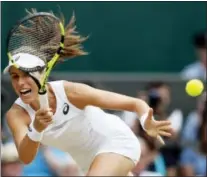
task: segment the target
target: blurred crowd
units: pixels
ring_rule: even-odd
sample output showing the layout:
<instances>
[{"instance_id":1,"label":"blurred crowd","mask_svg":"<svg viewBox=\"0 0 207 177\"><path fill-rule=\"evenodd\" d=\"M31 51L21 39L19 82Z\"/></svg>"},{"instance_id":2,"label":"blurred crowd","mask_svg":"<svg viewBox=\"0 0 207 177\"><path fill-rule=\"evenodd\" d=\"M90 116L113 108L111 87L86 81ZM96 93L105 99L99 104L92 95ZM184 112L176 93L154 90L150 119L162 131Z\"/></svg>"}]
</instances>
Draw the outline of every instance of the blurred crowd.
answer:
<instances>
[{"instance_id":1,"label":"blurred crowd","mask_svg":"<svg viewBox=\"0 0 207 177\"><path fill-rule=\"evenodd\" d=\"M173 131L171 138L165 138L165 146L160 146L157 140L150 137L144 132L140 125L136 114L129 112L124 111L121 115L122 119L128 124L137 136L140 141L142 153L141 158L134 170L134 174L137 176L180 176L178 175L187 176L206 175L206 141L207 143L206 134L206 119L207 121L206 112L207 103L206 100L206 93L204 93L198 98L196 107L185 119L183 116L182 110L176 108L170 112L168 112L168 107L170 103L170 86L163 82L150 82L145 92L142 91L140 97L138 93L139 98L145 99L154 110L155 118L157 120L169 119L172 123Z\"/></svg>"},{"instance_id":2,"label":"blurred crowd","mask_svg":"<svg viewBox=\"0 0 207 177\"><path fill-rule=\"evenodd\" d=\"M140 141L142 154L139 162L133 171L134 176L176 176L180 175L185 176L198 176L196 175L206 176L206 167L207 141L206 137L207 123L207 106L206 93L204 92L201 96L197 97L197 104L194 109L189 113L187 117L184 117L182 110L179 108L175 108L169 112L169 107L171 103L171 93L170 84L160 81L154 81L147 84L146 88L137 92L137 97L146 101L154 110L155 119L160 120L168 119L172 122L173 130L173 134L171 138L166 138L165 140L166 146L161 146L156 139L153 139L146 135L146 134L141 127L136 113L124 111L116 113L132 130ZM19 161L17 152L9 130L4 119L1 123L1 133L2 141L1 146L2 176L79 176L83 175L81 171L76 163L69 154L50 147L41 146L35 160L30 164L24 165ZM199 33L194 36L193 42L198 60L184 67L183 71L181 71L181 77L186 80L197 78L206 81L206 33Z\"/></svg>"}]
</instances>

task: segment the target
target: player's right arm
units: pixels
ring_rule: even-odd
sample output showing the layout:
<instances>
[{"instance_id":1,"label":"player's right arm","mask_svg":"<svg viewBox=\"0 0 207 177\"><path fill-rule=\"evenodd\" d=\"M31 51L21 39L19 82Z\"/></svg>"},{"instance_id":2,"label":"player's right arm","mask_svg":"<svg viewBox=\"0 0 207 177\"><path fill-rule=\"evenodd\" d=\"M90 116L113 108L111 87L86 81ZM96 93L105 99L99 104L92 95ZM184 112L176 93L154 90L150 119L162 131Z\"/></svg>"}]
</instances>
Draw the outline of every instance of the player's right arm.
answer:
<instances>
[{"instance_id":1,"label":"player's right arm","mask_svg":"<svg viewBox=\"0 0 207 177\"><path fill-rule=\"evenodd\" d=\"M13 136L14 141L19 155L19 159L25 164L28 164L32 162L32 161L35 157L39 147L40 143L40 141L35 141L31 139L28 135L28 128L31 123L31 120L28 114L24 109L19 106L15 104L14 104L11 109L7 112L6 116L7 122ZM40 133L48 126L51 121L47 120L51 120L51 116L45 116L44 111L45 110L38 110L35 116L35 120L33 125L36 131Z\"/></svg>"},{"instance_id":2,"label":"player's right arm","mask_svg":"<svg viewBox=\"0 0 207 177\"><path fill-rule=\"evenodd\" d=\"M29 125L31 122L31 120L28 114L24 109L19 106L15 104L11 107L11 109L7 112L6 116L7 122L13 136L14 141L16 145L17 150L19 155L19 159L25 164L29 164L34 158L37 152L39 146L39 142L35 142L30 139L27 135Z\"/></svg>"}]
</instances>

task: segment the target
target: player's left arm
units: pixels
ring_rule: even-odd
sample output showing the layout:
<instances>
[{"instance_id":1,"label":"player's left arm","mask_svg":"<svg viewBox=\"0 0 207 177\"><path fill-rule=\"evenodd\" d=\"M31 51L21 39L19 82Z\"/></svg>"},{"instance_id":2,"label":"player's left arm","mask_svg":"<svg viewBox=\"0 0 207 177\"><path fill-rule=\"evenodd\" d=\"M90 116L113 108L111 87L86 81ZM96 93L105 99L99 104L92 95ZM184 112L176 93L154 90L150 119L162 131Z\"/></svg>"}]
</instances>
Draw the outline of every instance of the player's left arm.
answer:
<instances>
[{"instance_id":1,"label":"player's left arm","mask_svg":"<svg viewBox=\"0 0 207 177\"><path fill-rule=\"evenodd\" d=\"M89 86L84 84L68 82L65 82L65 90L68 98L72 104L73 104L80 109L84 109L86 106L90 105L99 107L105 109L121 110L125 110L133 112L136 112L140 117L140 122L142 126L146 131L148 135L158 138L159 141L163 144L165 143L161 137L162 136L171 136L170 130L171 132L170 122L166 120L167 121L158 121L154 120L153 116L153 112L146 102L140 99L131 97L124 95L98 89Z\"/></svg>"},{"instance_id":2,"label":"player's left arm","mask_svg":"<svg viewBox=\"0 0 207 177\"><path fill-rule=\"evenodd\" d=\"M140 99L108 91L106 91L94 88L84 84L64 81L65 90L68 98L72 104L76 106L81 109L84 109L85 106L90 105L99 107L104 109L119 110L125 110L129 111L136 112L140 115L142 115L147 112L148 112L150 108L146 102Z\"/></svg>"}]
</instances>

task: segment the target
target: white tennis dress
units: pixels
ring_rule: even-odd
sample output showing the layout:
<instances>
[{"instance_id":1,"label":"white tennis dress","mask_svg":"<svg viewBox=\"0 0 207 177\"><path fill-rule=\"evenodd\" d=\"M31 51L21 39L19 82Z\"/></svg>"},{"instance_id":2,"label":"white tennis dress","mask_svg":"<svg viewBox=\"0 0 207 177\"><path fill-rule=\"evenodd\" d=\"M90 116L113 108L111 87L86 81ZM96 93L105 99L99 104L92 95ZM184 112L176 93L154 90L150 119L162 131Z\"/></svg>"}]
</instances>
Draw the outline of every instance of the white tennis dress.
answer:
<instances>
[{"instance_id":1,"label":"white tennis dress","mask_svg":"<svg viewBox=\"0 0 207 177\"><path fill-rule=\"evenodd\" d=\"M137 163L140 157L140 146L139 142L137 138L128 126L118 117L114 115L106 113L101 109L97 107L92 106L88 106L83 110L79 109L69 102L64 89L63 81L53 81L55 82L50 82L50 84L56 97L57 105L55 114L53 115L54 123L49 126L45 131L41 143L45 145L52 146L61 150L69 153L74 159L83 171L85 173L87 172L95 156L101 153L107 152L111 152L123 155L131 159L136 163ZM35 117L35 111L28 105L23 103L23 101L19 98L14 102L24 108L28 113L33 121Z\"/></svg>"}]
</instances>

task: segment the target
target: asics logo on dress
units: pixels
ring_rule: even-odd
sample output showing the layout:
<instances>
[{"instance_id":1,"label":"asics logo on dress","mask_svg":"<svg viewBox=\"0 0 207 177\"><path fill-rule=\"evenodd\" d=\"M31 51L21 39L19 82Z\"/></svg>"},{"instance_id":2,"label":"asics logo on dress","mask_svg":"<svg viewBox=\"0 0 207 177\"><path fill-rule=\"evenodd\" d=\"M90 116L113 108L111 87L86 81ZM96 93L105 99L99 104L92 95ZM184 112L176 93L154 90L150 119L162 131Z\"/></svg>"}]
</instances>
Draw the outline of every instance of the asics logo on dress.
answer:
<instances>
[{"instance_id":1,"label":"asics logo on dress","mask_svg":"<svg viewBox=\"0 0 207 177\"><path fill-rule=\"evenodd\" d=\"M66 103L64 103L63 114L66 115L69 111L69 105Z\"/></svg>"}]
</instances>

